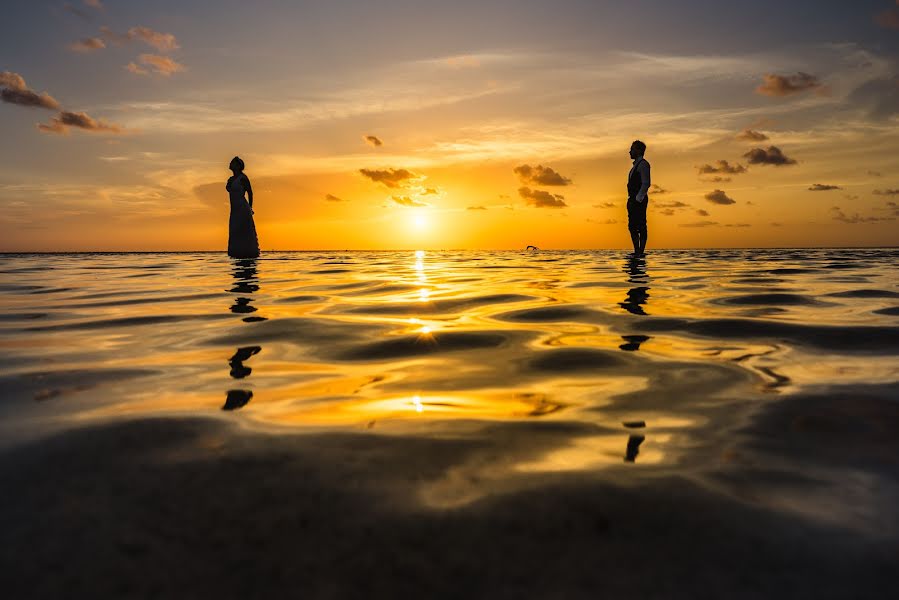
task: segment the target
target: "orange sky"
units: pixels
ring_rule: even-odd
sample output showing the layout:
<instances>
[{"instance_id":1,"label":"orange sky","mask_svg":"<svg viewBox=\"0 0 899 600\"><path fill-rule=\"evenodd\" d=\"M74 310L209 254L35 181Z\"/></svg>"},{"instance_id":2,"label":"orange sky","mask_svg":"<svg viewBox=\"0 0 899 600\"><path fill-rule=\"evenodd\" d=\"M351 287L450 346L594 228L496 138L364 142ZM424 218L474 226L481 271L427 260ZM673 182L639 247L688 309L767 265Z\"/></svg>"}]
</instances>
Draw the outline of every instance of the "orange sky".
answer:
<instances>
[{"instance_id":1,"label":"orange sky","mask_svg":"<svg viewBox=\"0 0 899 600\"><path fill-rule=\"evenodd\" d=\"M699 2L679 9L649 0L632 5L646 16L639 32L626 10L562 1L552 22L545 3L465 4L466 14L435 4L431 13L411 14L394 1L371 6L349 1L369 26L347 37L343 13L326 3L297 7L275 2L240 16L241 26L230 35L228 13L203 5L80 7L81 14L40 3L16 8L19 29L2 42L0 120L6 138L0 150L0 251L123 250L215 250L227 246L227 163L239 153L256 190L256 220L262 249L278 249L543 248L627 248L625 203L629 144L638 137L647 143L654 184L649 213L649 247L810 246L895 245L899 195L899 81L896 64L897 32L890 26L891 3L864 2L852 7L822 8L821 21L803 31L769 24L767 30L744 31L753 14L707 15Z\"/></svg>"}]
</instances>

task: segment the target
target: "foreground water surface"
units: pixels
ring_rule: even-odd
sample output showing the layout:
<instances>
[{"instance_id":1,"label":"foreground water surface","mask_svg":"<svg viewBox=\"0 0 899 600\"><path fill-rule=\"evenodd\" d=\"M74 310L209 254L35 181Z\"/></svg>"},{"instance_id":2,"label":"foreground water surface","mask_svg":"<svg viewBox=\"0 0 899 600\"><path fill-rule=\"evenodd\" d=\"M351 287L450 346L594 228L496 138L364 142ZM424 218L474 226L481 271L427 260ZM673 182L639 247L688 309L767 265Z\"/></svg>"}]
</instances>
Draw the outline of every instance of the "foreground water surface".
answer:
<instances>
[{"instance_id":1,"label":"foreground water surface","mask_svg":"<svg viewBox=\"0 0 899 600\"><path fill-rule=\"evenodd\" d=\"M613 481L626 487L676 477L742 505L897 546L899 326L899 249L767 249L657 251L637 260L619 252L283 252L243 261L209 253L5 255L0 258L0 432L5 452L38 448L56 436L161 418L175 430L195 418L215 422L167 446L164 462L225 452L234 430L274 447L298 433L320 442L315 461L338 464L352 479L356 460L409 508L447 510L564 482ZM150 445L166 426L156 425L112 445L126 453L135 439ZM364 446L334 460L334 439Z\"/></svg>"}]
</instances>

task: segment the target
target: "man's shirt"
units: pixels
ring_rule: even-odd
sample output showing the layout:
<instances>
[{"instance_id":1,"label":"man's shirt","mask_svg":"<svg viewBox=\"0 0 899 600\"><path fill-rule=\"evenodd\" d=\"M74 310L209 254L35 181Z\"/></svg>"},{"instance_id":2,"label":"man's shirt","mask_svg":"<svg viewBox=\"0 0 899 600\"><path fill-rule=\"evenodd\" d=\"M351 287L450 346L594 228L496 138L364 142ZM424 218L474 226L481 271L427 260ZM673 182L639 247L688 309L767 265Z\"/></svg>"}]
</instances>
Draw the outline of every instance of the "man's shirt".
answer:
<instances>
[{"instance_id":1,"label":"man's shirt","mask_svg":"<svg viewBox=\"0 0 899 600\"><path fill-rule=\"evenodd\" d=\"M634 168L638 170L641 177L641 187L635 196L635 200L641 203L645 201L651 184L650 177L650 165L646 159L641 156L634 160L633 166L629 172L628 179L634 174Z\"/></svg>"}]
</instances>

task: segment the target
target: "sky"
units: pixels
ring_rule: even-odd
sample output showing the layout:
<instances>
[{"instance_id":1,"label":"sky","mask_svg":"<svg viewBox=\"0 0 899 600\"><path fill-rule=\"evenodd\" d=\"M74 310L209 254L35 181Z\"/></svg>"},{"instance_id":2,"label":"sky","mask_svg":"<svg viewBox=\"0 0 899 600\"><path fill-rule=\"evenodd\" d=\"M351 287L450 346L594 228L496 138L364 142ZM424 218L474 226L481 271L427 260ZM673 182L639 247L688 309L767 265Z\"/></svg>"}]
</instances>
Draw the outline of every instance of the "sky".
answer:
<instances>
[{"instance_id":1,"label":"sky","mask_svg":"<svg viewBox=\"0 0 899 600\"><path fill-rule=\"evenodd\" d=\"M652 170L649 212L649 247L899 246L899 0L757 0L751 3L654 0L502 0L156 1L94 0L5 0L0 57L0 251L220 250L227 247L229 199L225 187L230 159L239 154L255 189L255 217L262 250L385 249L627 248L626 189L631 141L644 140Z\"/></svg>"}]
</instances>

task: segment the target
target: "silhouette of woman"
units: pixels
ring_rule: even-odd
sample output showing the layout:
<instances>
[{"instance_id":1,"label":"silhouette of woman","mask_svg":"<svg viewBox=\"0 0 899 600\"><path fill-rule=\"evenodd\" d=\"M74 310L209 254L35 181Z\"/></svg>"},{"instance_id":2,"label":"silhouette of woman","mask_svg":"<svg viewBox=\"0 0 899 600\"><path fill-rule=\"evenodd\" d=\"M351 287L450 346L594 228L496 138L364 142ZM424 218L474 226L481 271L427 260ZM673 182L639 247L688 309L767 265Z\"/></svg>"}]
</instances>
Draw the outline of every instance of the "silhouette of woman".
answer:
<instances>
[{"instance_id":1,"label":"silhouette of woman","mask_svg":"<svg viewBox=\"0 0 899 600\"><path fill-rule=\"evenodd\" d=\"M254 258L259 256L259 250L257 234L253 218L253 193L249 179L244 173L244 161L236 156L231 161L229 167L233 174L228 180L226 187L230 197L230 209L228 255L237 258Z\"/></svg>"}]
</instances>

